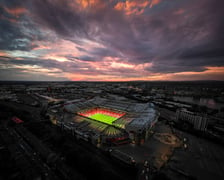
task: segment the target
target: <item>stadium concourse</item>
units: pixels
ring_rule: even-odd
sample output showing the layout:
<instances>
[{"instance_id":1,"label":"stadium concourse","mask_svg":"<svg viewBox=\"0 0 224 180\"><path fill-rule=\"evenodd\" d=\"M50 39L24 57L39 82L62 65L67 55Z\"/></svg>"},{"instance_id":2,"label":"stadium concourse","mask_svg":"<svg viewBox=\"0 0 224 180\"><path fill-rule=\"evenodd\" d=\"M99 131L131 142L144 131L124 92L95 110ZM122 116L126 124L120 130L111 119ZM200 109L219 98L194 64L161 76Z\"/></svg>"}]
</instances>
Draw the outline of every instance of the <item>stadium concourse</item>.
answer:
<instances>
[{"instance_id":1,"label":"stadium concourse","mask_svg":"<svg viewBox=\"0 0 224 180\"><path fill-rule=\"evenodd\" d=\"M97 97L88 100L82 99L71 101L65 103L62 108L57 106L49 108L48 114L51 118L52 122L64 129L69 131L78 138L88 141L97 146L106 145L116 145L128 143L141 144L147 139L151 129L158 120L159 114L151 103L135 103L127 101L115 100L108 99Z\"/></svg>"}]
</instances>

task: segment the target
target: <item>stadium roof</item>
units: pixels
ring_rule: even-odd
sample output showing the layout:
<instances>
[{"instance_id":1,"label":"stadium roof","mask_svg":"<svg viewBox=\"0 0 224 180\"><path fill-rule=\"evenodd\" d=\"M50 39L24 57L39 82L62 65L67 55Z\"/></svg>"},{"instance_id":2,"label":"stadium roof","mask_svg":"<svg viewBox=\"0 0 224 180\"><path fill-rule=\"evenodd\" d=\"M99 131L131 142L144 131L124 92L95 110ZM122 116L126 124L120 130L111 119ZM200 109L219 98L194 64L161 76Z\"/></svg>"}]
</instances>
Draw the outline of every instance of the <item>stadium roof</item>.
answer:
<instances>
[{"instance_id":1,"label":"stadium roof","mask_svg":"<svg viewBox=\"0 0 224 180\"><path fill-rule=\"evenodd\" d=\"M155 109L152 103L135 103L127 101L113 100L104 98L96 97L94 98L89 100L85 100L77 101L73 103L68 103L64 105L64 107L68 112L73 113L75 114L81 110L96 107L100 107L112 109L118 111L123 111L128 113L120 119L117 120L117 122L126 121L126 123L124 122L125 127L127 127L130 129L143 129L149 126L155 121L157 120L159 115L157 111Z\"/></svg>"}]
</instances>

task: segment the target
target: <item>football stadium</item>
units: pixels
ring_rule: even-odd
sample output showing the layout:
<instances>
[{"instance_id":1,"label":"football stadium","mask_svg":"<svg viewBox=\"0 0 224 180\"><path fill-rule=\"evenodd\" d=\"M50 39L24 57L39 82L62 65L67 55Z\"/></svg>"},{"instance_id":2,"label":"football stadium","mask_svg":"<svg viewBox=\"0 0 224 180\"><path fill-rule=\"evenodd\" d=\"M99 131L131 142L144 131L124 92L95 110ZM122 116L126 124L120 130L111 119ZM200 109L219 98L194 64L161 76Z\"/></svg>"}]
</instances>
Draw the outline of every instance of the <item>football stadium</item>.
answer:
<instances>
[{"instance_id":1,"label":"football stadium","mask_svg":"<svg viewBox=\"0 0 224 180\"><path fill-rule=\"evenodd\" d=\"M88 141L97 146L104 145L118 145L128 143L138 144L142 144L147 139L150 132L154 125L158 121L159 114L151 103L137 103L126 101L116 100L97 97L89 100L81 99L67 102L63 107L62 113L57 113L52 109L50 109L49 114L55 121L55 123L63 129L69 131L78 138Z\"/></svg>"}]
</instances>

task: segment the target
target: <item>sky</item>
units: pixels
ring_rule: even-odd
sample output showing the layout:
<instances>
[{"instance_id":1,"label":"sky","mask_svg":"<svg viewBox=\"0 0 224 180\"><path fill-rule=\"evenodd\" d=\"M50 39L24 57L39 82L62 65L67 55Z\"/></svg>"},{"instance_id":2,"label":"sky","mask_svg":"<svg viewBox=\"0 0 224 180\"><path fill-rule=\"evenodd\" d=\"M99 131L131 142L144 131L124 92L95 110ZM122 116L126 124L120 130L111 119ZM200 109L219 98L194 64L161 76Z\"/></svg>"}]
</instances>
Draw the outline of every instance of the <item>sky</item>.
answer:
<instances>
[{"instance_id":1,"label":"sky","mask_svg":"<svg viewBox=\"0 0 224 180\"><path fill-rule=\"evenodd\" d=\"M224 80L224 0L218 0L0 0L0 80L58 81L133 81L137 80L158 81L219 80Z\"/></svg>"}]
</instances>

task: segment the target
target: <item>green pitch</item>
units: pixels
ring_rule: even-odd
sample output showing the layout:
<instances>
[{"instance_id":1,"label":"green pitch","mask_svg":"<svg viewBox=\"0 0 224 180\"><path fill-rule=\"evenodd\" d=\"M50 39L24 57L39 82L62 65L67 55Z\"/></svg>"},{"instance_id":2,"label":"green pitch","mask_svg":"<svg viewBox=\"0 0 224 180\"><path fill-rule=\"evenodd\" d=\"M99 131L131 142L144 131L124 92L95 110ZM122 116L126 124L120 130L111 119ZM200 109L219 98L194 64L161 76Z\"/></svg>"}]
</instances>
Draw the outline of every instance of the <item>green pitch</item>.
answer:
<instances>
[{"instance_id":1,"label":"green pitch","mask_svg":"<svg viewBox=\"0 0 224 180\"><path fill-rule=\"evenodd\" d=\"M94 114L88 117L90 118L104 123L111 125L113 122L114 121L118 118L107 115L99 113L95 113L97 114Z\"/></svg>"}]
</instances>

